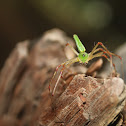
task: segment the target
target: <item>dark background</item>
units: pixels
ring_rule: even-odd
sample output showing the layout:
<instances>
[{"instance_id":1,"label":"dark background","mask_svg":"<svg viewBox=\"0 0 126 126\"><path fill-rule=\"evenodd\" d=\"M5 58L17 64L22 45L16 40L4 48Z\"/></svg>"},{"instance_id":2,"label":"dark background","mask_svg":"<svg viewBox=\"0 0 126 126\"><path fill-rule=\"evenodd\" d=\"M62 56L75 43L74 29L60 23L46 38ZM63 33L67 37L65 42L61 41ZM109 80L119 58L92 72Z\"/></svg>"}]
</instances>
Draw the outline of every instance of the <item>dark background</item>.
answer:
<instances>
[{"instance_id":1,"label":"dark background","mask_svg":"<svg viewBox=\"0 0 126 126\"><path fill-rule=\"evenodd\" d=\"M126 32L126 9L124 0L119 1L111 0L74 0L62 0L64 1L56 0L5 0L0 2L0 69L5 61L5 60L9 55L11 51L15 46L17 42L26 40L27 39L33 39L39 37L47 30L54 28L59 28L65 31L71 38L74 33L78 34L81 40L86 47L88 52L90 52L96 42L101 41L107 46L107 48L113 51L118 47L125 42L126 38L125 36Z\"/></svg>"}]
</instances>

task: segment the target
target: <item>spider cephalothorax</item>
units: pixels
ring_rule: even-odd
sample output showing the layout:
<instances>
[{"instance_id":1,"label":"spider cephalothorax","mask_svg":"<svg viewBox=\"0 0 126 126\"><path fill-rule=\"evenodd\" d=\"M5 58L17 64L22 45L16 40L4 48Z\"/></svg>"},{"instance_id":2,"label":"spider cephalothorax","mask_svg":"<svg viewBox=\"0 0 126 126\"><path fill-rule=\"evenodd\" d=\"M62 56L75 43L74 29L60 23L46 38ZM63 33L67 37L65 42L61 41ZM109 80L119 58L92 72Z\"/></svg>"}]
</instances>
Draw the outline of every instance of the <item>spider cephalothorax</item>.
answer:
<instances>
[{"instance_id":1,"label":"spider cephalothorax","mask_svg":"<svg viewBox=\"0 0 126 126\"><path fill-rule=\"evenodd\" d=\"M89 54L85 52L80 52L82 53L79 53L78 57L80 61L78 62L83 63L88 63L87 60L89 56Z\"/></svg>"}]
</instances>

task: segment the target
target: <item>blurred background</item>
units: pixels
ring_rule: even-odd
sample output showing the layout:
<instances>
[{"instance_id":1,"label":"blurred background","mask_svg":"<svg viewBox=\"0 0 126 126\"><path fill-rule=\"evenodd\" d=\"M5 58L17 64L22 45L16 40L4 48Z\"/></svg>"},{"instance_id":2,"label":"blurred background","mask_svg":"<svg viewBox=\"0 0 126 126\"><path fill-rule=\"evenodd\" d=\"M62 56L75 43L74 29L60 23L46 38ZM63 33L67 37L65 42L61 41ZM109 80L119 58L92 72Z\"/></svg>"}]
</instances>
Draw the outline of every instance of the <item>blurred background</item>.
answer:
<instances>
[{"instance_id":1,"label":"blurred background","mask_svg":"<svg viewBox=\"0 0 126 126\"><path fill-rule=\"evenodd\" d=\"M87 52L90 52L96 43L99 41L103 42L112 52L118 47L123 44L126 40L126 17L125 15L126 9L124 1L106 0L65 0L61 1L57 0L5 0L0 2L0 68L2 67L6 59L9 55L11 51L15 46L17 42L26 40L27 39L34 39L39 37L47 30L54 28L59 28L65 31L71 38L74 33L78 34L78 35L87 49Z\"/></svg>"}]
</instances>

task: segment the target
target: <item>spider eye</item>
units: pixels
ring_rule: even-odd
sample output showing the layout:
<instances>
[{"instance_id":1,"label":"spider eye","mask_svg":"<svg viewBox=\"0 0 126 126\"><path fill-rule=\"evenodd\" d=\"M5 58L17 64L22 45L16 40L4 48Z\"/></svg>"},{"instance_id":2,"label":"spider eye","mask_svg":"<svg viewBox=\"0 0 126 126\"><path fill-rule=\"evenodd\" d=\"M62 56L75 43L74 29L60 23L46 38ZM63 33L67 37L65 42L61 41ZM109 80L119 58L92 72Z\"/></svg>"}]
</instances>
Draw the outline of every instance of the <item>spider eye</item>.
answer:
<instances>
[{"instance_id":1,"label":"spider eye","mask_svg":"<svg viewBox=\"0 0 126 126\"><path fill-rule=\"evenodd\" d=\"M81 55L84 57L85 57L85 54Z\"/></svg>"}]
</instances>

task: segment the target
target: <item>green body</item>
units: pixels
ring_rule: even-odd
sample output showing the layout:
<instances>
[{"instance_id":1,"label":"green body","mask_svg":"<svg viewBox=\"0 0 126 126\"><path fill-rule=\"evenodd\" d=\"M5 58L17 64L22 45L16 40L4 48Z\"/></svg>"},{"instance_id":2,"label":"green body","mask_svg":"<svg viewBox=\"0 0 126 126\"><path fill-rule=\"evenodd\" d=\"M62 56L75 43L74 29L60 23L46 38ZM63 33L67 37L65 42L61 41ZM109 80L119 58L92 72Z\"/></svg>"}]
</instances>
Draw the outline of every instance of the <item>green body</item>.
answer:
<instances>
[{"instance_id":1,"label":"green body","mask_svg":"<svg viewBox=\"0 0 126 126\"><path fill-rule=\"evenodd\" d=\"M89 56L88 53L85 52L86 50L84 46L77 35L75 34L74 33L73 37L76 43L78 49L80 53L79 53L78 57L80 61L80 62L84 63L87 62Z\"/></svg>"},{"instance_id":2,"label":"green body","mask_svg":"<svg viewBox=\"0 0 126 126\"><path fill-rule=\"evenodd\" d=\"M89 55L85 52L81 52L81 54L80 52L78 56L81 62L84 63L86 62L87 63Z\"/></svg>"},{"instance_id":3,"label":"green body","mask_svg":"<svg viewBox=\"0 0 126 126\"><path fill-rule=\"evenodd\" d=\"M75 33L73 36L73 37L76 43L77 47L80 53L81 52L85 52L86 50L79 38Z\"/></svg>"}]
</instances>

